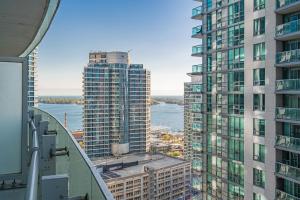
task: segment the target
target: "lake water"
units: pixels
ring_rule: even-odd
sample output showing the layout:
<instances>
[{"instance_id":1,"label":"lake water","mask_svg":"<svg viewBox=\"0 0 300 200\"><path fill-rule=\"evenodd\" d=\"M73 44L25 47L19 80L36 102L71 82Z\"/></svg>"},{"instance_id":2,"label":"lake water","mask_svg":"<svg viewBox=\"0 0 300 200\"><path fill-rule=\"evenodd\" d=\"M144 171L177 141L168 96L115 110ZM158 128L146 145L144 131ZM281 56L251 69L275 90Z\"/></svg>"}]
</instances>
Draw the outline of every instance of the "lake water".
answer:
<instances>
[{"instance_id":1,"label":"lake water","mask_svg":"<svg viewBox=\"0 0 300 200\"><path fill-rule=\"evenodd\" d=\"M183 131L183 126L184 122L183 115L183 107L175 104L168 104L163 103L151 106L151 126L154 128L163 128L167 129L171 131ZM83 111L82 109L82 105L72 104L43 104L39 103L39 108L48 112L59 120L63 123L64 121L64 113L67 112L68 128L72 131L82 129L82 115Z\"/></svg>"}]
</instances>

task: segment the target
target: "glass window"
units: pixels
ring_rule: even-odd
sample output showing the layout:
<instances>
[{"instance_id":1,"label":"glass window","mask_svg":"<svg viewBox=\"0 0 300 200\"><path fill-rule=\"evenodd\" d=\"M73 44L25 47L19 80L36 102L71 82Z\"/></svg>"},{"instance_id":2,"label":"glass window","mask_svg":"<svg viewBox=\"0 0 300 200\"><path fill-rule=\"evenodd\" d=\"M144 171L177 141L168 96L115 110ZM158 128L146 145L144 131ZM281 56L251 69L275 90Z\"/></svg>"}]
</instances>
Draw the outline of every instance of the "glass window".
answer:
<instances>
[{"instance_id":1,"label":"glass window","mask_svg":"<svg viewBox=\"0 0 300 200\"><path fill-rule=\"evenodd\" d=\"M253 160L255 160L261 162L265 162L265 146L261 144L258 144L254 143L253 146Z\"/></svg>"},{"instance_id":2,"label":"glass window","mask_svg":"<svg viewBox=\"0 0 300 200\"><path fill-rule=\"evenodd\" d=\"M211 72L212 70L212 56L213 55L209 54L207 56L207 72Z\"/></svg>"},{"instance_id":3,"label":"glass window","mask_svg":"<svg viewBox=\"0 0 300 200\"><path fill-rule=\"evenodd\" d=\"M261 35L265 33L265 17L262 17L254 20L253 29L253 34L254 36Z\"/></svg>"},{"instance_id":4,"label":"glass window","mask_svg":"<svg viewBox=\"0 0 300 200\"><path fill-rule=\"evenodd\" d=\"M212 90L213 83L212 80L212 75L211 74L207 74L207 92L211 92Z\"/></svg>"},{"instance_id":5,"label":"glass window","mask_svg":"<svg viewBox=\"0 0 300 200\"><path fill-rule=\"evenodd\" d=\"M244 199L244 191L243 186L240 186L236 184L233 184L229 182L228 187L228 193L229 193L228 197L230 197L227 199Z\"/></svg>"},{"instance_id":6,"label":"glass window","mask_svg":"<svg viewBox=\"0 0 300 200\"><path fill-rule=\"evenodd\" d=\"M254 193L253 194L253 200L266 200L266 199L262 194Z\"/></svg>"},{"instance_id":7,"label":"glass window","mask_svg":"<svg viewBox=\"0 0 300 200\"><path fill-rule=\"evenodd\" d=\"M237 23L244 20L244 1L240 1L229 5L228 8L228 24L230 25L236 23Z\"/></svg>"},{"instance_id":8,"label":"glass window","mask_svg":"<svg viewBox=\"0 0 300 200\"><path fill-rule=\"evenodd\" d=\"M243 163L244 159L244 142L240 140L233 139L229 139L228 152L229 159L238 161L242 161Z\"/></svg>"},{"instance_id":9,"label":"glass window","mask_svg":"<svg viewBox=\"0 0 300 200\"><path fill-rule=\"evenodd\" d=\"M211 94L207 94L207 112L212 112L212 98Z\"/></svg>"},{"instance_id":10,"label":"glass window","mask_svg":"<svg viewBox=\"0 0 300 200\"><path fill-rule=\"evenodd\" d=\"M265 186L265 172L262 170L254 168L253 171L253 184L256 186L264 188Z\"/></svg>"},{"instance_id":11,"label":"glass window","mask_svg":"<svg viewBox=\"0 0 300 200\"><path fill-rule=\"evenodd\" d=\"M283 186L281 186L282 190L283 191L293 196L297 197L297 199L300 198L300 185L291 181L284 179L283 180ZM293 197L292 199L294 199Z\"/></svg>"},{"instance_id":12,"label":"glass window","mask_svg":"<svg viewBox=\"0 0 300 200\"><path fill-rule=\"evenodd\" d=\"M265 0L254 0L254 10L260 10L265 8Z\"/></svg>"},{"instance_id":13,"label":"glass window","mask_svg":"<svg viewBox=\"0 0 300 200\"><path fill-rule=\"evenodd\" d=\"M238 91L243 92L244 90L244 71L230 71L232 72L228 72L228 91Z\"/></svg>"},{"instance_id":14,"label":"glass window","mask_svg":"<svg viewBox=\"0 0 300 200\"><path fill-rule=\"evenodd\" d=\"M242 117L237 117L229 116L228 119L228 134L230 137L243 138L244 136L244 118Z\"/></svg>"},{"instance_id":15,"label":"glass window","mask_svg":"<svg viewBox=\"0 0 300 200\"><path fill-rule=\"evenodd\" d=\"M232 26L228 28L228 46L231 47L239 45L243 45L244 43L244 24L240 24L238 25Z\"/></svg>"},{"instance_id":16,"label":"glass window","mask_svg":"<svg viewBox=\"0 0 300 200\"><path fill-rule=\"evenodd\" d=\"M208 14L207 17L207 31L211 31L212 29L212 18L211 14Z\"/></svg>"},{"instance_id":17,"label":"glass window","mask_svg":"<svg viewBox=\"0 0 300 200\"><path fill-rule=\"evenodd\" d=\"M265 134L265 120L263 119L253 119L253 135L262 136L266 135Z\"/></svg>"},{"instance_id":18,"label":"glass window","mask_svg":"<svg viewBox=\"0 0 300 200\"><path fill-rule=\"evenodd\" d=\"M234 183L238 184L242 186L244 185L244 168L243 164L240 164L235 162L229 161L228 170L228 175L229 181L233 182Z\"/></svg>"},{"instance_id":19,"label":"glass window","mask_svg":"<svg viewBox=\"0 0 300 200\"><path fill-rule=\"evenodd\" d=\"M216 45L217 49L223 48L222 47L222 41L223 43L222 34L222 30L218 30L216 36Z\"/></svg>"},{"instance_id":20,"label":"glass window","mask_svg":"<svg viewBox=\"0 0 300 200\"><path fill-rule=\"evenodd\" d=\"M254 69L253 72L253 85L256 86L261 86L265 85L265 70L264 68L260 68L258 69Z\"/></svg>"},{"instance_id":21,"label":"glass window","mask_svg":"<svg viewBox=\"0 0 300 200\"><path fill-rule=\"evenodd\" d=\"M228 68L230 69L243 68L244 66L244 48L234 48L236 49L232 49L228 50Z\"/></svg>"},{"instance_id":22,"label":"glass window","mask_svg":"<svg viewBox=\"0 0 300 200\"><path fill-rule=\"evenodd\" d=\"M231 114L244 114L244 94L228 94L228 113Z\"/></svg>"},{"instance_id":23,"label":"glass window","mask_svg":"<svg viewBox=\"0 0 300 200\"><path fill-rule=\"evenodd\" d=\"M253 47L253 60L256 61L261 61L265 60L265 44L264 42L262 43L254 44Z\"/></svg>"},{"instance_id":24,"label":"glass window","mask_svg":"<svg viewBox=\"0 0 300 200\"><path fill-rule=\"evenodd\" d=\"M265 94L254 94L253 97L253 110L256 111L265 111Z\"/></svg>"},{"instance_id":25,"label":"glass window","mask_svg":"<svg viewBox=\"0 0 300 200\"><path fill-rule=\"evenodd\" d=\"M211 10L212 6L212 0L206 0L207 10Z\"/></svg>"},{"instance_id":26,"label":"glass window","mask_svg":"<svg viewBox=\"0 0 300 200\"><path fill-rule=\"evenodd\" d=\"M208 51L212 49L212 38L211 34L207 34L207 49Z\"/></svg>"}]
</instances>

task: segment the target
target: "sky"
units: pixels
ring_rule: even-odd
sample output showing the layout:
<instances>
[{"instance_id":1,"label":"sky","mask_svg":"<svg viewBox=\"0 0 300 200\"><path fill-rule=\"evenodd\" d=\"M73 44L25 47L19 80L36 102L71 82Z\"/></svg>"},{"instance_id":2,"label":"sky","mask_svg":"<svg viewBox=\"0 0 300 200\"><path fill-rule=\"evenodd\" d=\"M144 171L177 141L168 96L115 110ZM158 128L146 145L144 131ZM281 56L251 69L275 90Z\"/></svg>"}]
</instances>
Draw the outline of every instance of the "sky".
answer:
<instances>
[{"instance_id":1,"label":"sky","mask_svg":"<svg viewBox=\"0 0 300 200\"><path fill-rule=\"evenodd\" d=\"M50 28L39 46L38 53L38 93L40 96L49 95L82 95L82 75L83 69L88 61L88 55L90 51L130 51L130 58L132 63L137 64L142 64L151 71L151 91L152 95L183 95L183 84L190 79L185 73L190 73L192 64L199 64L198 59L190 57L192 45L196 45L198 41L195 39L191 39L191 33L192 27L197 25L196 21L191 19L191 12L192 8L197 6L197 2L190 0L62 0L59 8Z\"/></svg>"}]
</instances>

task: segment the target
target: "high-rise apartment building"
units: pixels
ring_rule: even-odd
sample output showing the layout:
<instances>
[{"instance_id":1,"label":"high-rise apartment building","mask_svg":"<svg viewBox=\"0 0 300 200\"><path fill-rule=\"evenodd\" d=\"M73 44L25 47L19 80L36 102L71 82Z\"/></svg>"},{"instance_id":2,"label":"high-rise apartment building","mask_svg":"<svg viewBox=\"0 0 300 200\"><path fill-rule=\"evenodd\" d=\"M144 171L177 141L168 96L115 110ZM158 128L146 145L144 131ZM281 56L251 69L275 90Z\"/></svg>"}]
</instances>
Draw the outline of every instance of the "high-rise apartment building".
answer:
<instances>
[{"instance_id":1,"label":"high-rise apartment building","mask_svg":"<svg viewBox=\"0 0 300 200\"><path fill-rule=\"evenodd\" d=\"M190 162L181 159L169 157L161 154L149 154L131 154L116 158L106 158L99 160L95 160L94 163L115 199L116 200L131 200L135 199L148 200L189 200L191 196L190 190L191 170Z\"/></svg>"},{"instance_id":2,"label":"high-rise apartment building","mask_svg":"<svg viewBox=\"0 0 300 200\"><path fill-rule=\"evenodd\" d=\"M129 64L128 52L94 52L89 54L89 63L84 69L83 77L84 87L84 132L85 150L90 157L97 157L108 156L112 154L121 154L131 152L146 152L149 148L150 118L150 72L142 67L144 65L136 64Z\"/></svg>"},{"instance_id":3,"label":"high-rise apartment building","mask_svg":"<svg viewBox=\"0 0 300 200\"><path fill-rule=\"evenodd\" d=\"M193 187L198 194L199 199L300 199L299 175L300 159L299 143L300 113L299 95L300 87L300 59L299 55L300 41L300 0L239 0L235 1L227 0L196 0L200 5L192 10L192 18L199 21L198 26L193 28L192 37L198 39L199 43L192 48L192 56L199 57L199 64L192 67L191 82L185 84L185 158L192 160L192 165L194 176Z\"/></svg>"},{"instance_id":4,"label":"high-rise apartment building","mask_svg":"<svg viewBox=\"0 0 300 200\"><path fill-rule=\"evenodd\" d=\"M37 95L37 48L36 48L27 56L28 64L28 105L31 107L36 106L38 102Z\"/></svg>"}]
</instances>

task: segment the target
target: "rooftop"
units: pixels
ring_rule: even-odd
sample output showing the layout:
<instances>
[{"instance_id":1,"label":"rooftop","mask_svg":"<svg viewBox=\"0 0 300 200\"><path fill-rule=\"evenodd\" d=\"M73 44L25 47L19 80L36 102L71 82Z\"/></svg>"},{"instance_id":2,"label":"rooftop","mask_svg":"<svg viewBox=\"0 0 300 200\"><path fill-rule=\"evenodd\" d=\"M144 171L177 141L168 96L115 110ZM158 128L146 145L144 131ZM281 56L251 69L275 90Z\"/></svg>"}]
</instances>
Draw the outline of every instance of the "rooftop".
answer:
<instances>
[{"instance_id":1,"label":"rooftop","mask_svg":"<svg viewBox=\"0 0 300 200\"><path fill-rule=\"evenodd\" d=\"M122 156L117 158L112 158L114 157L104 159L94 160L93 162L97 167L102 177L105 181L116 178L123 177L135 176L141 174L145 172L144 169L145 166L150 167L156 169L160 169L173 166L179 164L188 163L188 161L176 158L173 158L162 154L158 154L152 155L148 153L141 154L131 154ZM100 171L103 169L103 172Z\"/></svg>"}]
</instances>

